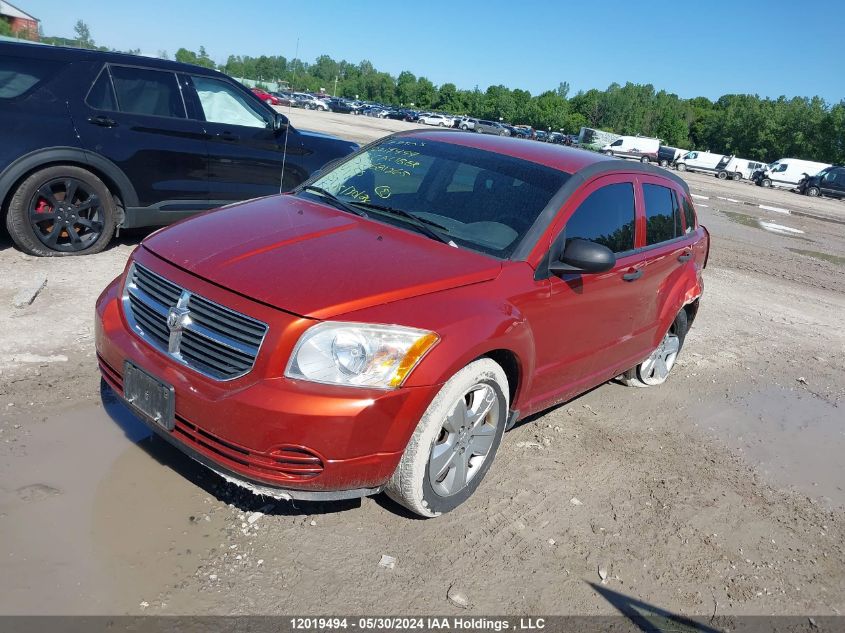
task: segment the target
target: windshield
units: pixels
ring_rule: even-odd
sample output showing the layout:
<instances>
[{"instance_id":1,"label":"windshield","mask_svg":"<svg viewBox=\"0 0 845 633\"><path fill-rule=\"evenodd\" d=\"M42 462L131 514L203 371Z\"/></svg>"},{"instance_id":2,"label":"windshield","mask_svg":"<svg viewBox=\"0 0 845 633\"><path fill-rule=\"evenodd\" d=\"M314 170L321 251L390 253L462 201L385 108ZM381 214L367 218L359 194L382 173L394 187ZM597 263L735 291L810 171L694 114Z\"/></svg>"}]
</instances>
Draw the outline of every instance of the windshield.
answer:
<instances>
[{"instance_id":1,"label":"windshield","mask_svg":"<svg viewBox=\"0 0 845 633\"><path fill-rule=\"evenodd\" d=\"M479 251L502 258L509 256L554 194L569 177L567 173L520 159L468 147L410 137L388 139L359 153L311 183L347 203L360 205L373 218L412 230L419 230L411 219L400 215L380 212L379 207L410 213L435 229L456 246Z\"/></svg>"}]
</instances>

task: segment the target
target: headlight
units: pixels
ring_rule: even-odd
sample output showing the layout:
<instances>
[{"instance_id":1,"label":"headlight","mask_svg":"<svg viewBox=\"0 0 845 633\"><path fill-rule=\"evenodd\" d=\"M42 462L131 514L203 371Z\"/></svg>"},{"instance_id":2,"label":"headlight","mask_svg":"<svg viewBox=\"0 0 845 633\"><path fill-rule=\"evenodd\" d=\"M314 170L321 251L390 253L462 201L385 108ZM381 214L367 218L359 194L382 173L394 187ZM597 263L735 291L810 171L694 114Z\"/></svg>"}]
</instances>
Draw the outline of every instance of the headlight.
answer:
<instances>
[{"instance_id":1,"label":"headlight","mask_svg":"<svg viewBox=\"0 0 845 633\"><path fill-rule=\"evenodd\" d=\"M324 322L312 327L303 334L294 349L285 372L285 377L329 384L392 389L399 387L425 354L440 340L435 332L395 325L375 325L346 322Z\"/></svg>"}]
</instances>

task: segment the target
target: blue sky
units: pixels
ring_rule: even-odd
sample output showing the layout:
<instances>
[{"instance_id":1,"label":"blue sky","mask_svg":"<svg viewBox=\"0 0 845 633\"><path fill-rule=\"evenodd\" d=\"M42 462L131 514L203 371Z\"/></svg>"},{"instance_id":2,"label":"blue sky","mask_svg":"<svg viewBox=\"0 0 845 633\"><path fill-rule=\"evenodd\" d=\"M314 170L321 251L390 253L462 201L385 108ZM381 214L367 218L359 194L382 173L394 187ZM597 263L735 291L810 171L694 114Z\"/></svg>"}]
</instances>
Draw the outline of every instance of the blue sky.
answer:
<instances>
[{"instance_id":1,"label":"blue sky","mask_svg":"<svg viewBox=\"0 0 845 633\"><path fill-rule=\"evenodd\" d=\"M195 50L202 44L217 63L231 54L294 56L299 42L299 57L309 62L322 53L355 62L368 58L377 68L395 75L406 68L439 84L450 81L462 88L500 84L537 93L568 80L573 92L594 88L605 89L611 82L649 83L685 98L704 96L712 99L727 93L754 93L769 97L820 95L832 104L845 98L845 75L841 63L845 2L806 5L782 0L707 2L594 0L590 1L532 0L441 1L437 0L262 0L150 0L129 2L110 0L13 0L16 5L40 18L45 34L72 37L76 19L87 21L97 44L123 49L166 50L172 55L180 46Z\"/></svg>"}]
</instances>

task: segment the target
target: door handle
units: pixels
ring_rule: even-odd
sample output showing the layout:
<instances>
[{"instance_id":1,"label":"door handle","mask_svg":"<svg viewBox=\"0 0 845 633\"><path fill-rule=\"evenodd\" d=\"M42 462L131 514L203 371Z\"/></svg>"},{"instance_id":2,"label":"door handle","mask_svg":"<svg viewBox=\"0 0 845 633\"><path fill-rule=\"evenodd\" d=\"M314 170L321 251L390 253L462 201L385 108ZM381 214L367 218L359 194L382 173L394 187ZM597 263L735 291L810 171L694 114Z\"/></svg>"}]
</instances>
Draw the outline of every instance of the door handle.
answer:
<instances>
[{"instance_id":1,"label":"door handle","mask_svg":"<svg viewBox=\"0 0 845 633\"><path fill-rule=\"evenodd\" d=\"M677 257L678 262L685 263L689 261L692 257L692 255L691 251L686 251L682 254Z\"/></svg>"},{"instance_id":2,"label":"door handle","mask_svg":"<svg viewBox=\"0 0 845 633\"><path fill-rule=\"evenodd\" d=\"M223 132L215 135L219 140L228 141L235 141L240 140L238 136L230 132Z\"/></svg>"},{"instance_id":3,"label":"door handle","mask_svg":"<svg viewBox=\"0 0 845 633\"><path fill-rule=\"evenodd\" d=\"M87 121L92 124L100 126L110 128L115 127L119 124L116 121L108 117L99 115L87 117Z\"/></svg>"},{"instance_id":4,"label":"door handle","mask_svg":"<svg viewBox=\"0 0 845 633\"><path fill-rule=\"evenodd\" d=\"M629 282L634 281L640 278L643 274L643 269L635 269L623 274L622 279Z\"/></svg>"}]
</instances>

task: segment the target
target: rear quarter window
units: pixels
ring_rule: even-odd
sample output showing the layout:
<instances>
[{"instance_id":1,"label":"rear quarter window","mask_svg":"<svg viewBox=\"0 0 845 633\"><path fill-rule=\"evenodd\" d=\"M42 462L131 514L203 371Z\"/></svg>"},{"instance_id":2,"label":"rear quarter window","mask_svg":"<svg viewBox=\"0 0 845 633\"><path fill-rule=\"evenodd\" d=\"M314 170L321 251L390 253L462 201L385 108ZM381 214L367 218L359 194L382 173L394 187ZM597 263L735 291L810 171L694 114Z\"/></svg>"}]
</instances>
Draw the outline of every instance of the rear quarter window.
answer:
<instances>
[{"instance_id":1,"label":"rear quarter window","mask_svg":"<svg viewBox=\"0 0 845 633\"><path fill-rule=\"evenodd\" d=\"M48 60L10 56L0 56L0 99L12 99L23 96L42 83L54 77L65 64L54 60Z\"/></svg>"},{"instance_id":2,"label":"rear quarter window","mask_svg":"<svg viewBox=\"0 0 845 633\"><path fill-rule=\"evenodd\" d=\"M681 197L685 224L685 233L688 234L693 232L696 227L696 215L692 203L684 196Z\"/></svg>"}]
</instances>

